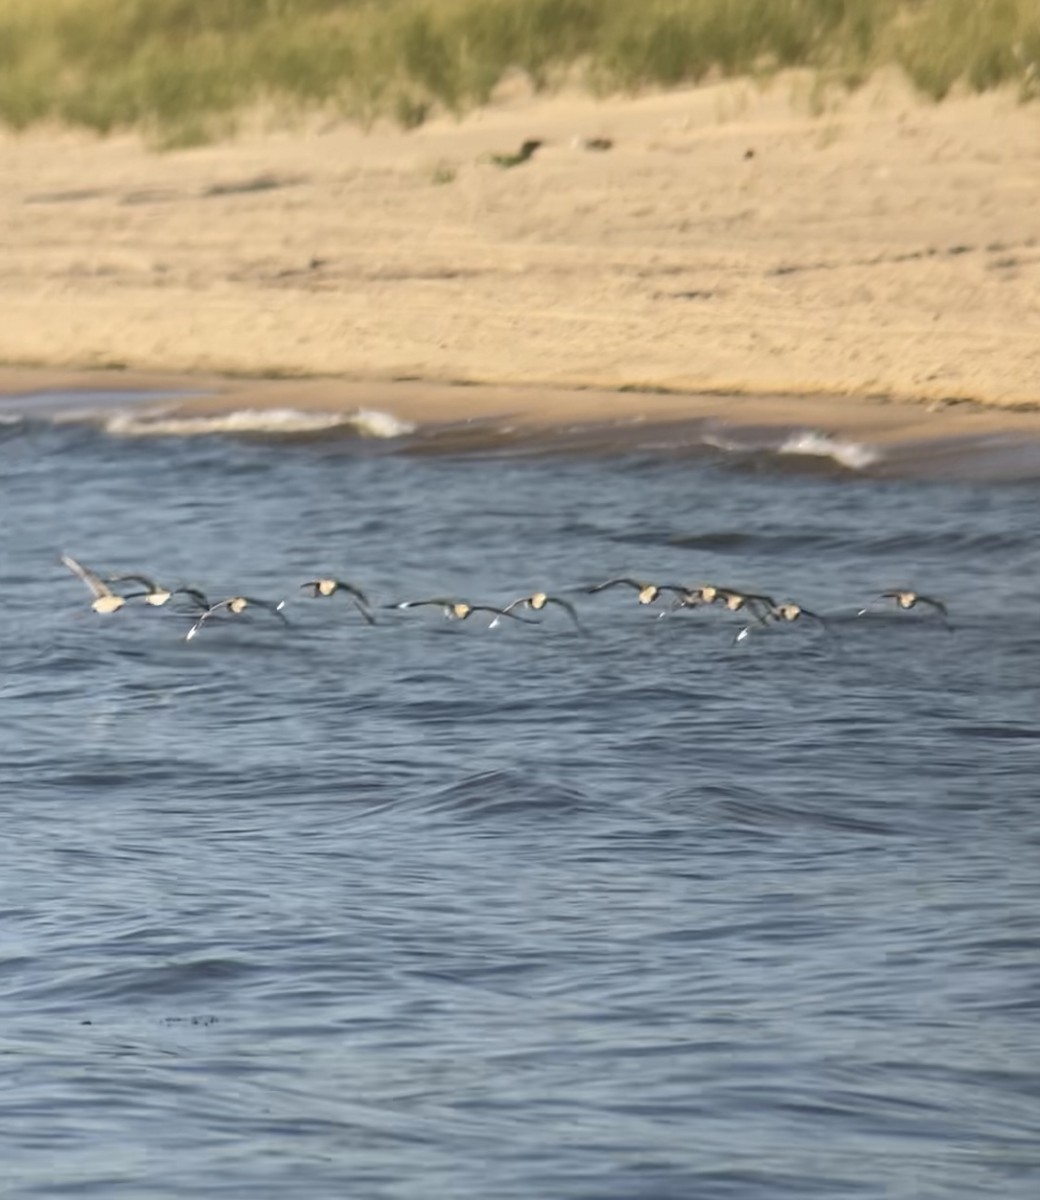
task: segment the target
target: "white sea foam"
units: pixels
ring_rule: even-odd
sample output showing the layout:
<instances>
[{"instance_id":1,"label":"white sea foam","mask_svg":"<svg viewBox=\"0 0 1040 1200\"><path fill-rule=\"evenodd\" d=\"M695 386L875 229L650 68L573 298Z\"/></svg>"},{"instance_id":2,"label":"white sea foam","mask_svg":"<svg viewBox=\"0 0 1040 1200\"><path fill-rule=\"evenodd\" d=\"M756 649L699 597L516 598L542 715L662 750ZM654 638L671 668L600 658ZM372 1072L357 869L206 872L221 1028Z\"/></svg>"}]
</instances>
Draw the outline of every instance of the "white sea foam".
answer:
<instances>
[{"instance_id":1,"label":"white sea foam","mask_svg":"<svg viewBox=\"0 0 1040 1200\"><path fill-rule=\"evenodd\" d=\"M769 453L815 457L827 457L851 470L861 470L878 462L883 456L878 448L852 441L841 440L816 430L804 430L788 434L779 444L768 437L763 438L761 431L741 431L729 436L717 430L702 436L703 444L729 452L744 454Z\"/></svg>"},{"instance_id":2,"label":"white sea foam","mask_svg":"<svg viewBox=\"0 0 1040 1200\"><path fill-rule=\"evenodd\" d=\"M881 455L878 449L853 441L843 441L815 431L805 431L790 435L778 448L778 453L810 456L829 457L843 466L855 470L861 470L879 461Z\"/></svg>"},{"instance_id":3,"label":"white sea foam","mask_svg":"<svg viewBox=\"0 0 1040 1200\"><path fill-rule=\"evenodd\" d=\"M372 409L360 409L351 417L350 422L365 436L384 438L391 438L410 434L416 430L415 424L397 417L387 411Z\"/></svg>"},{"instance_id":4,"label":"white sea foam","mask_svg":"<svg viewBox=\"0 0 1040 1200\"><path fill-rule=\"evenodd\" d=\"M355 430L361 437L392 438L412 433L415 426L385 411L361 409L351 413L309 412L293 409L243 409L227 412L201 415L179 415L164 413L143 413L122 411L108 416L103 424L107 433L122 437L201 436L219 434L306 434L339 428Z\"/></svg>"}]
</instances>

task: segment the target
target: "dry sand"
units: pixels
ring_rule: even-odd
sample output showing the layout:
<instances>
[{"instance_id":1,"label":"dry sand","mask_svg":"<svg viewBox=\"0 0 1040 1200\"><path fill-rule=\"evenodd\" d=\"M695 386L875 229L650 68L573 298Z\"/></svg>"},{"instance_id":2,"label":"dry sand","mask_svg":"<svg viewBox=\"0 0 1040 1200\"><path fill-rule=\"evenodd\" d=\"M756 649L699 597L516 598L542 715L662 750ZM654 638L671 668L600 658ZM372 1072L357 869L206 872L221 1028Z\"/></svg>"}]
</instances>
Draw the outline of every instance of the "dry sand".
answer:
<instances>
[{"instance_id":1,"label":"dry sand","mask_svg":"<svg viewBox=\"0 0 1040 1200\"><path fill-rule=\"evenodd\" d=\"M156 155L130 135L101 141L73 132L0 135L0 363L0 391L67 385L135 387L204 384L219 396L193 405L383 406L412 419L446 419L508 411L543 420L714 414L738 420L800 422L891 437L1039 426L1040 334L1040 106L1021 107L1003 93L926 105L890 76L812 116L807 79L789 75L764 91L748 82L600 102L579 94L532 98L520 89L461 122L442 118L410 133L308 118L295 129L260 130L205 148ZM515 149L529 136L546 140L528 163L505 171L481 159ZM494 385L486 388L393 384L400 379ZM610 138L609 151L585 149L583 138Z\"/></svg>"}]
</instances>

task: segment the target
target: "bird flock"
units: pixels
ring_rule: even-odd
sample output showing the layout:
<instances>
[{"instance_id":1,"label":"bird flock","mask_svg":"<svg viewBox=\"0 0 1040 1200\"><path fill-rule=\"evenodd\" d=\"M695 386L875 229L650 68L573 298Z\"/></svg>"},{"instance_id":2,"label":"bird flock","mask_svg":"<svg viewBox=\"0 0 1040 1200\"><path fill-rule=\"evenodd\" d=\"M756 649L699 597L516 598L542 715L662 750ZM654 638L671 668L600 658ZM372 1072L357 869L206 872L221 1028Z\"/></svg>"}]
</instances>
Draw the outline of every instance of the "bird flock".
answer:
<instances>
[{"instance_id":1,"label":"bird flock","mask_svg":"<svg viewBox=\"0 0 1040 1200\"><path fill-rule=\"evenodd\" d=\"M832 636L826 617L790 600L777 601L770 595L711 584L654 583L629 577L618 577L572 590L591 596L620 586L632 590L639 605L648 607L663 602L659 617L683 610L719 607L750 619L736 634L735 642L743 642L754 631L807 619L828 636ZM65 553L59 561L86 585L93 598L89 607L98 614L112 615L135 599L153 607L163 607L180 596L192 623L184 638L190 642L214 616L238 617L250 609L261 610L288 627L284 599L276 601L239 594L213 601L206 593L194 586L167 587L140 573L119 573L103 576ZM376 608L403 610L422 607L439 607L447 620L463 621L478 613L490 614L489 629L498 626L504 618L530 625L540 624L542 620L521 613L543 614L552 606L566 613L577 635L588 633L572 600L540 590L500 605L475 603L447 596L404 600L376 606L361 586L333 577L321 577L302 582L298 587L316 600L342 593L369 626L377 623ZM952 630L945 602L909 589L888 589L858 611L857 616L866 615L877 602L890 601L903 612L922 606L932 611L946 628ZM113 585L137 584L140 591L115 590Z\"/></svg>"}]
</instances>

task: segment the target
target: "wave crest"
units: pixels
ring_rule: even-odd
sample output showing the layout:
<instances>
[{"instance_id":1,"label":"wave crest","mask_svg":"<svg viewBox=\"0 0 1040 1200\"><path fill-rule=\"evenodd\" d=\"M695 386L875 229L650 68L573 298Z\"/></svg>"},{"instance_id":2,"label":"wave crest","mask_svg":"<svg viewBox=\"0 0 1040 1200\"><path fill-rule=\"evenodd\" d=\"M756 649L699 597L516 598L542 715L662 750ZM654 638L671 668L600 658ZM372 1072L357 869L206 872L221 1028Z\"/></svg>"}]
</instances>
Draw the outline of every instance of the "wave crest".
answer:
<instances>
[{"instance_id":1,"label":"wave crest","mask_svg":"<svg viewBox=\"0 0 1040 1200\"><path fill-rule=\"evenodd\" d=\"M777 448L777 453L817 457L829 457L844 467L854 470L861 470L877 463L882 456L876 448L861 443L833 438L828 435L815 431L804 431L790 435Z\"/></svg>"},{"instance_id":2,"label":"wave crest","mask_svg":"<svg viewBox=\"0 0 1040 1200\"><path fill-rule=\"evenodd\" d=\"M125 437L182 437L227 434L279 435L316 433L334 429L353 430L359 437L394 438L413 433L416 426L385 411L360 409L352 413L311 412L294 409L280 408L276 409L243 409L211 414L183 414L118 412L106 418L103 429L109 434Z\"/></svg>"}]
</instances>

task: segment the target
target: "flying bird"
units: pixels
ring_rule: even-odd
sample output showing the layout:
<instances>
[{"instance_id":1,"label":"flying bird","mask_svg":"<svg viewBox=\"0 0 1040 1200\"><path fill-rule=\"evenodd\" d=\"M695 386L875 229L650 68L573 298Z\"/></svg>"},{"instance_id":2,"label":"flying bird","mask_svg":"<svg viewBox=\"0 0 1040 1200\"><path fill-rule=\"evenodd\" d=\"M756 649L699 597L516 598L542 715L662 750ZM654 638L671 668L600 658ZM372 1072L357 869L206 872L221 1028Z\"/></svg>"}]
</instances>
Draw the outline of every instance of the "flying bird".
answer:
<instances>
[{"instance_id":1,"label":"flying bird","mask_svg":"<svg viewBox=\"0 0 1040 1200\"><path fill-rule=\"evenodd\" d=\"M945 603L937 599L929 597L911 590L891 590L881 593L881 597L895 599L900 608L906 610L912 609L919 603L933 608L941 613L944 617L948 617L948 609Z\"/></svg>"},{"instance_id":2,"label":"flying bird","mask_svg":"<svg viewBox=\"0 0 1040 1200\"><path fill-rule=\"evenodd\" d=\"M320 578L300 584L300 589L310 589L312 598L330 597L338 592L344 592L350 595L354 604L368 624L376 624L375 618L371 611L372 606L368 597L364 591L351 583L333 578Z\"/></svg>"},{"instance_id":3,"label":"flying bird","mask_svg":"<svg viewBox=\"0 0 1040 1200\"><path fill-rule=\"evenodd\" d=\"M544 592L536 592L528 596L519 598L511 602L501 610L503 615L512 615L513 608L522 607L537 612L544 611L549 604L554 604L562 608L568 613L578 632L582 633L586 632L578 617L577 612L573 604L562 598L550 595ZM491 627L496 626L500 618L496 617L491 623Z\"/></svg>"},{"instance_id":4,"label":"flying bird","mask_svg":"<svg viewBox=\"0 0 1040 1200\"><path fill-rule=\"evenodd\" d=\"M728 611L735 612L745 609L760 617L776 604L768 595L745 592L730 588L709 584L692 587L684 587L671 605L671 611L683 608L689 608L707 605L722 604Z\"/></svg>"},{"instance_id":5,"label":"flying bird","mask_svg":"<svg viewBox=\"0 0 1040 1200\"><path fill-rule=\"evenodd\" d=\"M277 603L239 595L224 599L210 606L196 621L189 630L186 636L185 641L191 641L205 622L216 613L223 609L232 615L240 615L249 607L259 607L277 616L286 626L290 623L281 611L284 605L284 600Z\"/></svg>"},{"instance_id":6,"label":"flying bird","mask_svg":"<svg viewBox=\"0 0 1040 1200\"><path fill-rule=\"evenodd\" d=\"M136 582L145 587L146 592L135 594L143 597L148 605L159 607L164 606L174 595L185 595L194 601L199 608L208 609L212 603L198 588L179 586L171 589L157 583L149 577L138 574L128 573L108 576L106 582Z\"/></svg>"},{"instance_id":7,"label":"flying bird","mask_svg":"<svg viewBox=\"0 0 1040 1200\"><path fill-rule=\"evenodd\" d=\"M436 606L441 608L446 618L450 620L465 620L475 612L488 612L496 615L493 624L503 616L529 624L538 624L539 622L529 620L514 613L498 607L478 604L474 605L467 602L443 598L432 598L423 600L405 601L385 606L389 608L402 609L423 606Z\"/></svg>"},{"instance_id":8,"label":"flying bird","mask_svg":"<svg viewBox=\"0 0 1040 1200\"><path fill-rule=\"evenodd\" d=\"M737 612L745 608L754 614L760 615L778 608L775 602L769 595L743 592L733 589L722 587L712 587L707 590L714 594L708 603L721 603L728 611Z\"/></svg>"},{"instance_id":9,"label":"flying bird","mask_svg":"<svg viewBox=\"0 0 1040 1200\"><path fill-rule=\"evenodd\" d=\"M65 553L60 556L60 562L76 575L90 590L94 597L91 606L92 610L100 614L111 614L122 608L128 600L144 593L133 593L129 596L118 595L96 573Z\"/></svg>"},{"instance_id":10,"label":"flying bird","mask_svg":"<svg viewBox=\"0 0 1040 1200\"><path fill-rule=\"evenodd\" d=\"M893 599L901 610L911 610L919 604L927 606L938 612L945 626L952 631L946 604L942 601L908 589L891 589L879 594L881 599ZM858 611L857 616L862 616L868 612L869 608L864 608Z\"/></svg>"},{"instance_id":11,"label":"flying bird","mask_svg":"<svg viewBox=\"0 0 1040 1200\"><path fill-rule=\"evenodd\" d=\"M745 627L738 632L735 638L736 643L745 640L755 628L765 626L771 621L778 623L783 622L792 623L803 618L808 618L817 622L825 632L833 636L826 620L820 615L793 602L787 602L779 604L772 604L767 612L763 616L756 615L756 621L751 625Z\"/></svg>"},{"instance_id":12,"label":"flying bird","mask_svg":"<svg viewBox=\"0 0 1040 1200\"><path fill-rule=\"evenodd\" d=\"M638 595L638 602L642 605L652 605L666 590L681 595L687 594L688 589L679 584L655 584L626 577L620 577L611 579L595 585L590 586L585 589L587 594L593 594L618 585L623 585L634 589Z\"/></svg>"},{"instance_id":13,"label":"flying bird","mask_svg":"<svg viewBox=\"0 0 1040 1200\"><path fill-rule=\"evenodd\" d=\"M782 622L793 622L803 618L809 618L818 622L826 628L827 622L822 616L793 602L787 602L773 606L766 618Z\"/></svg>"},{"instance_id":14,"label":"flying bird","mask_svg":"<svg viewBox=\"0 0 1040 1200\"><path fill-rule=\"evenodd\" d=\"M300 589L311 589L313 598L324 597L329 597L342 590L357 598L367 607L371 607L370 600L364 591L351 583L333 578L321 578L309 581L300 585Z\"/></svg>"}]
</instances>

